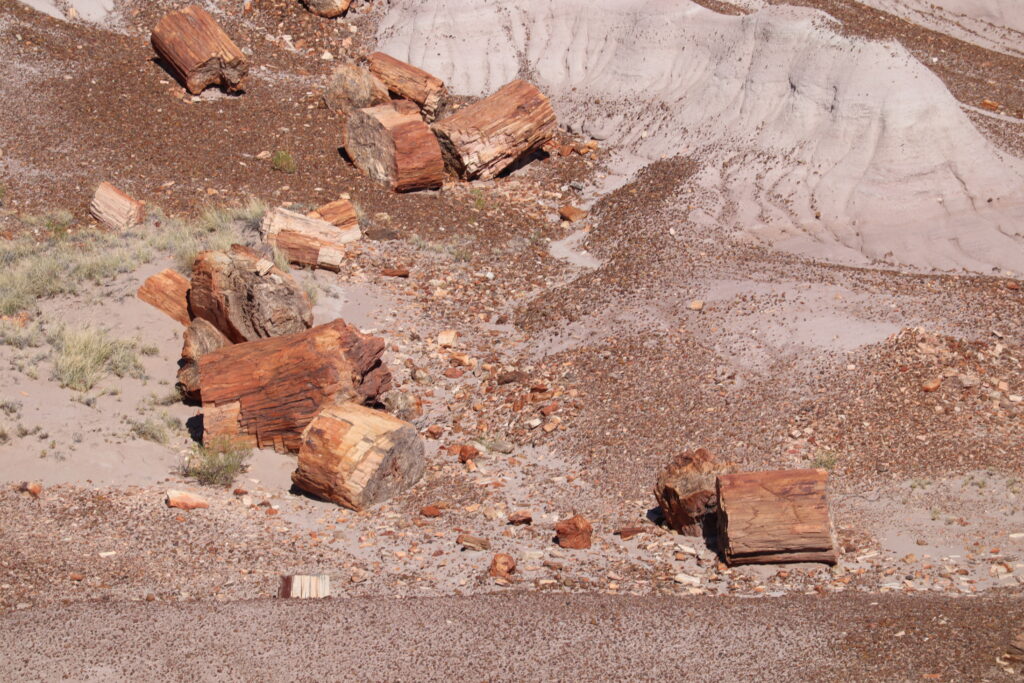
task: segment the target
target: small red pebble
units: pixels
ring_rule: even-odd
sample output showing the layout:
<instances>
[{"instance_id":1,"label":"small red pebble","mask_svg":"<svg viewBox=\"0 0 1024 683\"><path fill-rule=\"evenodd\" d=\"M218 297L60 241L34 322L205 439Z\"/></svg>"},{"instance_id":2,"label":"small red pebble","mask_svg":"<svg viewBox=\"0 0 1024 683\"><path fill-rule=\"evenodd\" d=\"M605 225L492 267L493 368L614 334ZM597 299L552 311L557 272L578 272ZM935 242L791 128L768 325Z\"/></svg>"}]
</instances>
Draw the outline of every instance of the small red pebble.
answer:
<instances>
[{"instance_id":1,"label":"small red pebble","mask_svg":"<svg viewBox=\"0 0 1024 683\"><path fill-rule=\"evenodd\" d=\"M388 277L408 278L410 274L410 270L408 268L400 267L396 267L392 268L386 268L381 270L381 275Z\"/></svg>"},{"instance_id":2,"label":"small red pebble","mask_svg":"<svg viewBox=\"0 0 1024 683\"><path fill-rule=\"evenodd\" d=\"M69 577L71 581L78 582L84 580L85 575L77 572L71 572Z\"/></svg>"},{"instance_id":3,"label":"small red pebble","mask_svg":"<svg viewBox=\"0 0 1024 683\"><path fill-rule=\"evenodd\" d=\"M236 496L240 496L247 495L248 491L242 488L235 488L232 493Z\"/></svg>"},{"instance_id":4,"label":"small red pebble","mask_svg":"<svg viewBox=\"0 0 1024 683\"><path fill-rule=\"evenodd\" d=\"M443 374L446 378L455 379L461 378L464 374L464 370L455 367L451 367L446 369Z\"/></svg>"},{"instance_id":5,"label":"small red pebble","mask_svg":"<svg viewBox=\"0 0 1024 683\"><path fill-rule=\"evenodd\" d=\"M475 447L471 445L463 445L459 447L459 454L458 456L460 463L465 463L479 456L479 450Z\"/></svg>"},{"instance_id":6,"label":"small red pebble","mask_svg":"<svg viewBox=\"0 0 1024 683\"><path fill-rule=\"evenodd\" d=\"M266 507L266 515L271 516L276 515L278 514L278 510L274 508L270 507Z\"/></svg>"},{"instance_id":7,"label":"small red pebble","mask_svg":"<svg viewBox=\"0 0 1024 683\"><path fill-rule=\"evenodd\" d=\"M433 505L428 505L423 507L420 511L420 515L424 517L432 518L436 518L442 516L442 512L437 506Z\"/></svg>"},{"instance_id":8,"label":"small red pebble","mask_svg":"<svg viewBox=\"0 0 1024 683\"><path fill-rule=\"evenodd\" d=\"M541 414L545 416L549 416L558 411L560 406L557 402L553 402L540 409Z\"/></svg>"},{"instance_id":9,"label":"small red pebble","mask_svg":"<svg viewBox=\"0 0 1024 683\"><path fill-rule=\"evenodd\" d=\"M425 431L427 437L433 439L438 439L444 433L444 428L440 425L430 425Z\"/></svg>"},{"instance_id":10,"label":"small red pebble","mask_svg":"<svg viewBox=\"0 0 1024 683\"><path fill-rule=\"evenodd\" d=\"M1020 284L1016 281L1006 281L1006 288L1015 291L1020 289Z\"/></svg>"},{"instance_id":11,"label":"small red pebble","mask_svg":"<svg viewBox=\"0 0 1024 683\"><path fill-rule=\"evenodd\" d=\"M34 498L38 498L43 489L41 483L37 482L24 482L18 487L18 491L24 493L29 493Z\"/></svg>"}]
</instances>

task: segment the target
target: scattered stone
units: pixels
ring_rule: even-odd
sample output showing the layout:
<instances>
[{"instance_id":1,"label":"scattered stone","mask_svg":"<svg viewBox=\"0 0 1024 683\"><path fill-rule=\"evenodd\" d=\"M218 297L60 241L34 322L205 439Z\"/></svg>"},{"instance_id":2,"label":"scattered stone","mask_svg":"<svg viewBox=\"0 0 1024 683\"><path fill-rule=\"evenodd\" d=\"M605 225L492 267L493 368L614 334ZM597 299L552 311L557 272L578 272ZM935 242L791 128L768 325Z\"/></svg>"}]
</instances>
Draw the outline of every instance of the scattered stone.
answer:
<instances>
[{"instance_id":1,"label":"scattered stone","mask_svg":"<svg viewBox=\"0 0 1024 683\"><path fill-rule=\"evenodd\" d=\"M579 515L575 515L571 518L559 522L555 525L556 541L560 547L570 549L584 549L591 548L593 528L587 519Z\"/></svg>"},{"instance_id":2,"label":"scattered stone","mask_svg":"<svg viewBox=\"0 0 1024 683\"><path fill-rule=\"evenodd\" d=\"M387 277L406 278L410 277L410 269L406 267L393 267L391 268L385 268L380 271L382 275Z\"/></svg>"},{"instance_id":3,"label":"scattered stone","mask_svg":"<svg viewBox=\"0 0 1024 683\"><path fill-rule=\"evenodd\" d=\"M71 572L69 576L70 580L74 582L79 582L85 579L85 575L77 572Z\"/></svg>"},{"instance_id":4,"label":"scattered stone","mask_svg":"<svg viewBox=\"0 0 1024 683\"><path fill-rule=\"evenodd\" d=\"M427 505L420 509L420 515L424 517L431 518L435 518L440 517L442 513L441 509L434 505Z\"/></svg>"},{"instance_id":5,"label":"scattered stone","mask_svg":"<svg viewBox=\"0 0 1024 683\"><path fill-rule=\"evenodd\" d=\"M694 300L690 302L689 306L690 310L697 311L701 311L704 307L704 300Z\"/></svg>"},{"instance_id":6,"label":"scattered stone","mask_svg":"<svg viewBox=\"0 0 1024 683\"><path fill-rule=\"evenodd\" d=\"M488 539L463 533L456 538L456 543L466 549L477 551L481 551L490 549L490 543Z\"/></svg>"},{"instance_id":7,"label":"scattered stone","mask_svg":"<svg viewBox=\"0 0 1024 683\"><path fill-rule=\"evenodd\" d=\"M623 527L615 531L614 534L620 536L622 540L627 540L638 535L646 533L647 530L643 527L637 526L631 526L627 527Z\"/></svg>"},{"instance_id":8,"label":"scattered stone","mask_svg":"<svg viewBox=\"0 0 1024 683\"><path fill-rule=\"evenodd\" d=\"M510 578L510 575L514 573L516 569L516 563L514 558L510 555L503 553L498 553L492 559L488 572L491 577L506 579Z\"/></svg>"},{"instance_id":9,"label":"scattered stone","mask_svg":"<svg viewBox=\"0 0 1024 683\"><path fill-rule=\"evenodd\" d=\"M569 222L576 222L584 219L587 215L586 211L571 205L561 206L559 210L559 215L562 220Z\"/></svg>"},{"instance_id":10,"label":"scattered stone","mask_svg":"<svg viewBox=\"0 0 1024 683\"><path fill-rule=\"evenodd\" d=\"M942 383L942 377L940 376L924 382L921 386L922 391L927 392L933 392L939 389Z\"/></svg>"},{"instance_id":11,"label":"scattered stone","mask_svg":"<svg viewBox=\"0 0 1024 683\"><path fill-rule=\"evenodd\" d=\"M735 467L730 463L721 463L706 449L701 448L691 452L687 451L675 457L659 475L654 488L654 494L669 527L679 533L690 536L702 536L705 523L713 523L718 503L715 491L715 479L717 475L731 471Z\"/></svg>"},{"instance_id":12,"label":"scattered stone","mask_svg":"<svg viewBox=\"0 0 1024 683\"><path fill-rule=\"evenodd\" d=\"M451 329L447 329L438 334L437 341L439 345L444 348L453 346L458 335L458 331Z\"/></svg>"},{"instance_id":13,"label":"scattered stone","mask_svg":"<svg viewBox=\"0 0 1024 683\"><path fill-rule=\"evenodd\" d=\"M444 432L444 428L440 425L435 425L428 426L425 432L426 436L431 439L435 440L440 438Z\"/></svg>"},{"instance_id":14,"label":"scattered stone","mask_svg":"<svg viewBox=\"0 0 1024 683\"><path fill-rule=\"evenodd\" d=\"M529 511L523 510L519 510L509 515L508 522L511 525L531 525L533 520L532 515Z\"/></svg>"},{"instance_id":15,"label":"scattered stone","mask_svg":"<svg viewBox=\"0 0 1024 683\"><path fill-rule=\"evenodd\" d=\"M19 485L17 490L22 493L28 493L34 498L38 498L43 490L42 484L38 482L24 482Z\"/></svg>"},{"instance_id":16,"label":"scattered stone","mask_svg":"<svg viewBox=\"0 0 1024 683\"><path fill-rule=\"evenodd\" d=\"M701 582L700 578L682 573L674 575L673 580L677 583L690 586L699 586Z\"/></svg>"},{"instance_id":17,"label":"scattered stone","mask_svg":"<svg viewBox=\"0 0 1024 683\"><path fill-rule=\"evenodd\" d=\"M191 510L209 508L209 503L199 496L186 491L174 490L168 490L166 493L166 503L168 507L176 508L184 510Z\"/></svg>"},{"instance_id":18,"label":"scattered stone","mask_svg":"<svg viewBox=\"0 0 1024 683\"><path fill-rule=\"evenodd\" d=\"M999 103L992 100L986 98L979 103L979 107L989 111L997 111L1002 107Z\"/></svg>"},{"instance_id":19,"label":"scattered stone","mask_svg":"<svg viewBox=\"0 0 1024 683\"><path fill-rule=\"evenodd\" d=\"M450 449L453 453L457 454L459 462L464 464L469 461L477 458L480 454L479 450L474 446L466 444L452 446Z\"/></svg>"}]
</instances>

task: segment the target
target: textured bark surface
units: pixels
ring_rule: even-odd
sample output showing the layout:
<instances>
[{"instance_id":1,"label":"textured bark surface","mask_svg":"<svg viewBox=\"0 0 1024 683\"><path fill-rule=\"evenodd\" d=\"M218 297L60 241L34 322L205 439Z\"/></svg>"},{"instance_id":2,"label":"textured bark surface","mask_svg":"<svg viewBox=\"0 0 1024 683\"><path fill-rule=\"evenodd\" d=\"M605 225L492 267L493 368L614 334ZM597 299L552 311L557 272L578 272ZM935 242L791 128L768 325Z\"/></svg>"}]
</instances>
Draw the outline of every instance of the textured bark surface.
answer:
<instances>
[{"instance_id":1,"label":"textured bark surface","mask_svg":"<svg viewBox=\"0 0 1024 683\"><path fill-rule=\"evenodd\" d=\"M155 307L183 325L189 325L191 321L188 300L190 285L189 280L173 269L167 269L147 278L137 291L137 298Z\"/></svg>"},{"instance_id":2,"label":"textured bark surface","mask_svg":"<svg viewBox=\"0 0 1024 683\"><path fill-rule=\"evenodd\" d=\"M727 474L717 478L719 543L727 563L733 565L758 563L819 562L834 564L838 559L826 495L827 472L820 469L805 469Z\"/></svg>"},{"instance_id":3,"label":"textured bark surface","mask_svg":"<svg viewBox=\"0 0 1024 683\"><path fill-rule=\"evenodd\" d=\"M310 267L339 271L345 255L344 245L360 239L361 233L358 223L342 228L319 218L310 217L282 208L278 208L267 213L262 224L263 233L267 242L282 251L290 262Z\"/></svg>"},{"instance_id":4,"label":"textured bark surface","mask_svg":"<svg viewBox=\"0 0 1024 683\"><path fill-rule=\"evenodd\" d=\"M143 203L134 199L108 182L101 182L96 191L90 205L90 212L93 217L102 224L112 229L119 230L127 230L143 222L145 215L145 208Z\"/></svg>"},{"instance_id":5,"label":"textured bark surface","mask_svg":"<svg viewBox=\"0 0 1024 683\"><path fill-rule=\"evenodd\" d=\"M423 70L381 52L375 52L367 57L369 70L395 97L416 103L422 112L426 121L433 121L443 102L446 92L443 81Z\"/></svg>"},{"instance_id":6,"label":"textured bark surface","mask_svg":"<svg viewBox=\"0 0 1024 683\"><path fill-rule=\"evenodd\" d=\"M454 172L468 179L492 179L519 159L535 151L553 138L556 128L556 117L549 100L534 85L522 80L516 80L504 86L493 94L433 124L432 128L440 141L446 162Z\"/></svg>"},{"instance_id":7,"label":"textured bark surface","mask_svg":"<svg viewBox=\"0 0 1024 683\"><path fill-rule=\"evenodd\" d=\"M183 335L184 341L178 370L176 387L183 396L195 401L201 398L200 384L199 361L205 355L222 347L231 345L231 341L225 336L212 324L201 318L196 318L186 329Z\"/></svg>"},{"instance_id":8,"label":"textured bark surface","mask_svg":"<svg viewBox=\"0 0 1024 683\"><path fill-rule=\"evenodd\" d=\"M293 483L300 489L321 498L355 510L362 510L388 499L414 485L422 476L425 467L424 446L414 426L387 413L351 403L326 406L303 432L296 471L292 475Z\"/></svg>"},{"instance_id":9,"label":"textured bark surface","mask_svg":"<svg viewBox=\"0 0 1024 683\"><path fill-rule=\"evenodd\" d=\"M655 484L654 493L668 526L682 535L701 536L706 531L714 532L715 514L717 510L717 495L715 491L716 475L730 471L732 465L718 462L705 448L690 452L685 452L676 457L659 475Z\"/></svg>"},{"instance_id":10,"label":"textured bark surface","mask_svg":"<svg viewBox=\"0 0 1024 683\"><path fill-rule=\"evenodd\" d=\"M415 108L411 111L399 101L395 104L388 104L357 110L349 117L346 151L356 166L372 178L387 183L394 190L400 192L439 188L443 183L445 166L438 141Z\"/></svg>"},{"instance_id":11,"label":"textured bark surface","mask_svg":"<svg viewBox=\"0 0 1024 683\"><path fill-rule=\"evenodd\" d=\"M189 300L192 316L208 320L235 343L299 332L310 327L313 319L311 306L307 295L289 274L283 272L251 249L240 245L234 245L227 251L210 251L199 253L194 265Z\"/></svg>"},{"instance_id":12,"label":"textured bark surface","mask_svg":"<svg viewBox=\"0 0 1024 683\"><path fill-rule=\"evenodd\" d=\"M312 217L320 218L337 227L342 229L346 229L359 226L358 214L354 205L351 201L344 199L340 199L321 206L311 213Z\"/></svg>"},{"instance_id":13,"label":"textured bark surface","mask_svg":"<svg viewBox=\"0 0 1024 683\"><path fill-rule=\"evenodd\" d=\"M274 448L282 452L298 452L302 432L325 405L343 401L369 402L390 388L391 374L381 361L385 345L383 339L361 333L341 319L300 333L228 346L206 354L200 360L200 381L204 418L204 441L223 435L244 443Z\"/></svg>"},{"instance_id":14,"label":"textured bark surface","mask_svg":"<svg viewBox=\"0 0 1024 683\"><path fill-rule=\"evenodd\" d=\"M360 109L388 103L390 99L387 87L372 75L367 68L353 64L342 64L334 68L328 82L323 98L329 109L336 113L341 121L342 135L342 146L347 144L347 122L352 113Z\"/></svg>"},{"instance_id":15,"label":"textured bark surface","mask_svg":"<svg viewBox=\"0 0 1024 683\"><path fill-rule=\"evenodd\" d=\"M310 599L331 597L330 577L326 575L291 575L281 577L281 582L279 587L278 598Z\"/></svg>"},{"instance_id":16,"label":"textured bark surface","mask_svg":"<svg viewBox=\"0 0 1024 683\"><path fill-rule=\"evenodd\" d=\"M168 64L190 93L198 94L211 85L218 85L229 91L237 91L248 72L248 63L245 56L220 27L209 13L195 5L165 15L152 31L151 42L154 49Z\"/></svg>"},{"instance_id":17,"label":"textured bark surface","mask_svg":"<svg viewBox=\"0 0 1024 683\"><path fill-rule=\"evenodd\" d=\"M345 13L352 4L352 0L303 0L304 4L310 12L319 16L326 18L335 18Z\"/></svg>"}]
</instances>

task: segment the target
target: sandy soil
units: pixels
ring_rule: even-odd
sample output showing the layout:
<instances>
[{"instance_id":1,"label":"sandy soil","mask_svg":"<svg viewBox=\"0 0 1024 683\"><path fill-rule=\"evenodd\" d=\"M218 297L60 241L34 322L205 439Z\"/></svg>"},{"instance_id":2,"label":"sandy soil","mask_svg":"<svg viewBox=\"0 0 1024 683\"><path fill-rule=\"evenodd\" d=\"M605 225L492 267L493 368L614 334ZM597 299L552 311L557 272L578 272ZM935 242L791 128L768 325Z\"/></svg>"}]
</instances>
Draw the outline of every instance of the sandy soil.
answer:
<instances>
[{"instance_id":1,"label":"sandy soil","mask_svg":"<svg viewBox=\"0 0 1024 683\"><path fill-rule=\"evenodd\" d=\"M548 86L571 129L558 134L566 144L601 137L597 153L542 158L498 180L397 197L356 174L339 155L337 124L318 97L333 61L377 44L393 46L451 23L482 28L495 19L488 3L389 3L361 3L342 21L323 21L282 0L208 4L257 64L244 95L189 97L151 58L147 32L168 4L121 2L106 24L58 21L10 0L0 0L0 97L10 105L0 116L0 229L5 239L26 234L25 215L57 207L73 211L72 240L96 230L85 209L95 183L107 178L172 214L186 216L253 196L308 208L348 192L368 217L365 233L339 274L294 272L318 290L317 323L340 317L386 338L396 389L424 403L416 427L442 426L442 438L427 441L428 473L409 493L358 515L289 490L293 457L260 451L236 484L242 492L200 486L177 473L198 408L170 401L182 328L132 296L139 283L166 264L161 257L73 297L44 300L32 317L46 326L95 324L150 349L141 378L109 378L84 396L52 382L47 349L0 346L0 398L18 406L0 414L10 438L0 452L0 624L20 636L0 645L0 666L17 678L235 678L563 678L583 665L636 678L678 674L682 658L693 678L863 679L994 679L1008 675L1000 657L1011 634L1024 630L1024 507L1021 502L1024 430L1024 291L1006 267L1023 252L1011 231L997 260L984 222L945 222L943 229L978 242L954 248L917 230L930 213L910 217L900 237L871 221L881 242L843 242L842 231L787 233L772 216L790 219L784 186L807 157L841 168L844 153L859 154L860 126L900 124L895 150L915 136L901 97L930 101L923 137L935 157L875 155L861 179L885 189L880 203L868 197L863 221L886 206L907 177L955 166L967 175L946 197L984 196L992 174L1018 199L1022 61L847 0L793 0L832 15L755 3L676 3L650 36L691 18L770 58L764 103L819 110L818 86L893 78L800 128L792 115L722 113L727 135L708 139L712 120L624 109L628 136L597 131L594 100L616 94L599 76L623 77L601 55L622 54L635 34L603 32L619 46L602 52L592 24L573 26L564 8L517 22L495 39L490 71L456 62L459 31L419 58L471 95L509 76L508 47L524 48L530 74ZM840 565L725 568L702 542L657 526L651 487L658 470L675 454L702 445L750 469L817 465L829 469L832 512L842 550ZM660 53L649 63L679 63L650 99L658 111L712 73L716 47L687 29L686 60ZM313 605L271 603L281 573L330 573L338 599ZM576 512L594 521L595 545L584 552L554 546L552 525ZM926 265L966 265L976 272L913 272L886 258L864 267L889 238ZM801 149L786 157L750 154L765 120ZM163 505L167 488L197 490L211 507L186 514ZM131 422L166 415L170 439L164 446L136 437ZM519 565L511 580L497 582L485 573L494 552L511 553ZM286 148L299 160L296 174L276 173L257 153ZM814 59L782 60L795 43L817 56L827 42L837 71ZM744 96L735 75L756 73L750 62L722 77L722 99ZM490 552L463 551L454 541L460 532L488 537ZM472 469L459 463L448 447L469 443L483 451ZM581 223L559 223L557 209L568 202L590 209ZM435 336L448 327L460 332L454 349L439 348ZM633 63L644 91L660 72ZM517 509L533 513L531 526L507 524ZM16 488L29 479L44 483L39 498ZM394 264L411 268L408 280L380 274ZM402 648L375 648L385 628ZM636 524L645 532L624 541L615 531ZM977 108L986 96L999 100L998 113ZM330 657L313 656L325 641L338 645ZM538 47L558 43L566 51L537 56ZM438 519L419 515L427 504L443 508ZM852 248L860 266L835 263Z\"/></svg>"}]
</instances>

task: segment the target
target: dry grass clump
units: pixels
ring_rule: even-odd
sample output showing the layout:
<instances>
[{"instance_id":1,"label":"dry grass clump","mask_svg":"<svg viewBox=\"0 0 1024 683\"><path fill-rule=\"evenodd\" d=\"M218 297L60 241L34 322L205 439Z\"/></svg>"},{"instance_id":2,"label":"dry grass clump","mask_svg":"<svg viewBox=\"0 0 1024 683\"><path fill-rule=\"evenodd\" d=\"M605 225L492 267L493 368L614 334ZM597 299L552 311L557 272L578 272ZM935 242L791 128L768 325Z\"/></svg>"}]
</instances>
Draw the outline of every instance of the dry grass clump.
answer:
<instances>
[{"instance_id":1,"label":"dry grass clump","mask_svg":"<svg viewBox=\"0 0 1024 683\"><path fill-rule=\"evenodd\" d=\"M180 420L163 412L159 417L149 417L141 421L129 421L132 434L139 438L161 444L166 444L170 438L170 430L181 429L182 425Z\"/></svg>"},{"instance_id":2,"label":"dry grass clump","mask_svg":"<svg viewBox=\"0 0 1024 683\"><path fill-rule=\"evenodd\" d=\"M246 464L252 454L251 448L239 445L224 437L215 438L209 445L196 444L191 453L187 455L181 470L184 476L193 478L201 484L227 487L231 486L238 475L246 469Z\"/></svg>"},{"instance_id":3,"label":"dry grass clump","mask_svg":"<svg viewBox=\"0 0 1024 683\"><path fill-rule=\"evenodd\" d=\"M142 379L145 375L144 370L138 359L135 342L111 338L103 329L90 327L75 329L62 328L49 339L54 351L52 376L64 387L79 391L89 391L109 373L122 378L128 376Z\"/></svg>"}]
</instances>

